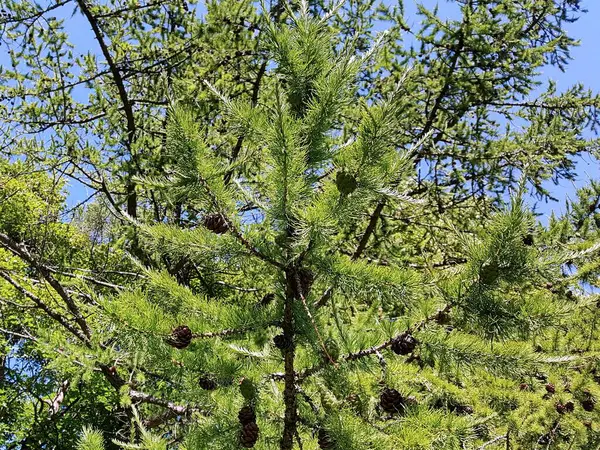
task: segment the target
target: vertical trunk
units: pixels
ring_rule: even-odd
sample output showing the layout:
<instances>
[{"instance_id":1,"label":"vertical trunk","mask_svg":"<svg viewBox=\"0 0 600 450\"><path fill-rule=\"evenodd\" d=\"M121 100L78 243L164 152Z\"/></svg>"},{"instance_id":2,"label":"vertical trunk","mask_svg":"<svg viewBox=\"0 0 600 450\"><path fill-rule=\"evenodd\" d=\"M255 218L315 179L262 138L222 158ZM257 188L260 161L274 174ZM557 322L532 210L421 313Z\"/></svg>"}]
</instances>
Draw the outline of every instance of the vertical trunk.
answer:
<instances>
[{"instance_id":1,"label":"vertical trunk","mask_svg":"<svg viewBox=\"0 0 600 450\"><path fill-rule=\"evenodd\" d=\"M284 351L284 367L285 371L284 380L285 385L284 392L285 413L284 418L284 427L280 450L291 450L293 447L293 441L296 433L297 415L297 407L296 384L294 365L295 350L294 337L293 303L295 296L294 288L295 284L295 271L293 269L286 271L286 293L283 326L283 333L287 341L293 343Z\"/></svg>"},{"instance_id":2,"label":"vertical trunk","mask_svg":"<svg viewBox=\"0 0 600 450\"><path fill-rule=\"evenodd\" d=\"M130 179L126 187L127 193L127 214L133 218L137 218L137 195L135 189L135 184Z\"/></svg>"}]
</instances>

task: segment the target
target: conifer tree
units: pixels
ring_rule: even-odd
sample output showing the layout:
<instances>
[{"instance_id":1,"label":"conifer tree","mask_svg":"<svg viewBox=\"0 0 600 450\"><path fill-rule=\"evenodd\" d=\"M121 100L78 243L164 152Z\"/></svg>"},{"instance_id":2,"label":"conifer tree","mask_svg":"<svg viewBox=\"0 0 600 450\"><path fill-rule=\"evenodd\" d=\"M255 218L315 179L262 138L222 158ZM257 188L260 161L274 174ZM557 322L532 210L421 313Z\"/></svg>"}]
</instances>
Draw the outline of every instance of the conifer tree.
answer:
<instances>
[{"instance_id":1,"label":"conifer tree","mask_svg":"<svg viewBox=\"0 0 600 450\"><path fill-rule=\"evenodd\" d=\"M56 377L104 387L105 402L126 413L127 424L116 438L94 422L79 430L79 449L98 450L112 446L143 449L250 448L310 449L485 448L598 448L596 299L577 283L597 283L596 184L584 189L567 214L543 229L524 203L527 188L546 196L540 185L547 176L571 176L570 155L594 143L580 139L584 126L595 119L596 98L577 89L559 97L550 92L517 112L532 124L525 132L497 136L489 110L499 106L507 116L518 106L512 97L530 91L533 73L544 59L563 65L571 42L559 30L578 2L529 2L521 9L509 1L464 2L464 21L445 25L423 8L431 28L420 33L428 57L441 57L426 72L423 65L411 69L388 54L420 59L426 55L397 50L394 31L370 42L343 40L331 23L337 11L325 12L315 3L284 4L278 14L263 14L261 24L265 82L260 98L232 95L215 82L189 88L193 81L184 76L165 112L164 160L158 170L129 173L124 183L159 195L165 210L180 210L175 218L132 213L131 205L104 185L105 206L115 216L106 250L131 250L86 264L80 259L90 249L83 244L73 272L64 270L67 263L2 224L0 244L11 260L0 268L12 315L32 309L34 322L2 333L19 337L49 361ZM503 31L514 38L515 69L498 57L482 77L473 79L487 60L469 67L466 55L495 54L498 49L479 49L493 14L508 18ZM212 132L216 123L225 124L228 133L244 140L234 153L222 151ZM372 67L386 63L392 74L372 82ZM423 161L437 161L430 177L420 178ZM25 437L14 448L46 445ZM533 35L518 35L536 23L544 26ZM512 200L503 206L500 194L511 188ZM541 141L552 149L536 156ZM479 119L469 132L471 110ZM503 69L501 80L486 78ZM465 178L475 183L461 188ZM565 265L578 268L565 274Z\"/></svg>"}]
</instances>

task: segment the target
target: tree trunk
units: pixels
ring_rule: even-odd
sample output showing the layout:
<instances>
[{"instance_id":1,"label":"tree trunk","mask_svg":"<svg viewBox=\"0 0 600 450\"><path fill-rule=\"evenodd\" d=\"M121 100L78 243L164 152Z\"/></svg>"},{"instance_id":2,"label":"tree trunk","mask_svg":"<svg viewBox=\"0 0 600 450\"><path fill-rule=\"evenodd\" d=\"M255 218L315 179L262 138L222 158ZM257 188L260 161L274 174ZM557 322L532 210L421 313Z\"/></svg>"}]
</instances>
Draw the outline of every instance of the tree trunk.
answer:
<instances>
[{"instance_id":1,"label":"tree trunk","mask_svg":"<svg viewBox=\"0 0 600 450\"><path fill-rule=\"evenodd\" d=\"M294 290L296 273L294 269L290 269L286 271L286 291L283 326L283 333L286 341L293 343L284 350L284 367L285 371L284 380L285 385L284 392L285 413L284 418L284 427L280 450L292 450L294 437L296 433L297 415L297 400L296 383L294 365L295 350L294 335L293 304L295 296Z\"/></svg>"}]
</instances>

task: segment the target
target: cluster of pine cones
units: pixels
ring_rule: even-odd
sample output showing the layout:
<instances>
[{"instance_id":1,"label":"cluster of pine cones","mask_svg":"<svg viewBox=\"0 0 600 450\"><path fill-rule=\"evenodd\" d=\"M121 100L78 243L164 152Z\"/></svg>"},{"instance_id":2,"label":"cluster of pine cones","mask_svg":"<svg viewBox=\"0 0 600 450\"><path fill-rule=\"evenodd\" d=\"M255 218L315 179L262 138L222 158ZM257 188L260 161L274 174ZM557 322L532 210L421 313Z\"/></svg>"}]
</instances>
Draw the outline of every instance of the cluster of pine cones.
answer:
<instances>
[{"instance_id":1,"label":"cluster of pine cones","mask_svg":"<svg viewBox=\"0 0 600 450\"><path fill-rule=\"evenodd\" d=\"M240 444L245 448L253 448L257 441L259 436L259 428L256 422L256 415L252 406L243 406L237 415L242 428L240 432Z\"/></svg>"}]
</instances>

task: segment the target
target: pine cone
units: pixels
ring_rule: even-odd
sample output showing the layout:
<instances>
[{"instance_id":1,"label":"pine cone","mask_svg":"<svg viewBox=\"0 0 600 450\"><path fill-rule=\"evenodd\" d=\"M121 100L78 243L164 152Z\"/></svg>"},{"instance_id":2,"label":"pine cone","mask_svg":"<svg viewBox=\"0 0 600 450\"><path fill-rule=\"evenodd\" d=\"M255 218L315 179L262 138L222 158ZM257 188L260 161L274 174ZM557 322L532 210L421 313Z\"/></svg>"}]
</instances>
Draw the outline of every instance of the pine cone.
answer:
<instances>
[{"instance_id":1,"label":"pine cone","mask_svg":"<svg viewBox=\"0 0 600 450\"><path fill-rule=\"evenodd\" d=\"M452 405L450 406L450 410L455 413L461 415L469 415L473 414L474 411L472 407L468 405L460 404L456 404L458 405Z\"/></svg>"},{"instance_id":2,"label":"pine cone","mask_svg":"<svg viewBox=\"0 0 600 450\"><path fill-rule=\"evenodd\" d=\"M336 176L336 186L341 195L348 195L355 191L357 187L357 182L356 178L352 175L343 171L339 171Z\"/></svg>"},{"instance_id":3,"label":"pine cone","mask_svg":"<svg viewBox=\"0 0 600 450\"><path fill-rule=\"evenodd\" d=\"M575 406L573 401L567 401L564 405L566 412L571 413L575 410L574 409Z\"/></svg>"},{"instance_id":4,"label":"pine cone","mask_svg":"<svg viewBox=\"0 0 600 450\"><path fill-rule=\"evenodd\" d=\"M258 393L257 387L255 385L250 379L246 378L242 378L239 385L240 392L245 399L249 401L253 401Z\"/></svg>"},{"instance_id":5,"label":"pine cone","mask_svg":"<svg viewBox=\"0 0 600 450\"><path fill-rule=\"evenodd\" d=\"M545 386L546 391L551 394L554 394L555 392L555 388L554 384L550 383L547 383Z\"/></svg>"},{"instance_id":6,"label":"pine cone","mask_svg":"<svg viewBox=\"0 0 600 450\"><path fill-rule=\"evenodd\" d=\"M491 284L495 282L499 276L499 268L497 263L494 262L490 263L483 264L480 270L479 277L482 283L487 284Z\"/></svg>"},{"instance_id":7,"label":"pine cone","mask_svg":"<svg viewBox=\"0 0 600 450\"><path fill-rule=\"evenodd\" d=\"M380 396L380 405L384 412L393 413L402 412L404 409L404 404L402 395L398 391L394 389L388 388L384 388Z\"/></svg>"},{"instance_id":8,"label":"pine cone","mask_svg":"<svg viewBox=\"0 0 600 450\"><path fill-rule=\"evenodd\" d=\"M206 228L213 232L217 234L222 234L228 231L229 227L227 222L224 218L220 213L212 213L214 214L209 214L204 217L204 221L203 223Z\"/></svg>"},{"instance_id":9,"label":"pine cone","mask_svg":"<svg viewBox=\"0 0 600 450\"><path fill-rule=\"evenodd\" d=\"M240 409L238 416L239 421L242 425L246 425L253 422L256 422L256 415L254 409L250 406L245 406Z\"/></svg>"},{"instance_id":10,"label":"pine cone","mask_svg":"<svg viewBox=\"0 0 600 450\"><path fill-rule=\"evenodd\" d=\"M436 314L434 321L435 320L437 324L442 325L446 325L450 324L451 320L450 314L447 311L441 310Z\"/></svg>"},{"instance_id":11,"label":"pine cone","mask_svg":"<svg viewBox=\"0 0 600 450\"><path fill-rule=\"evenodd\" d=\"M181 325L172 330L171 334L167 341L169 345L170 345L178 349L183 349L190 345L191 341L193 337L193 334L189 327L185 325Z\"/></svg>"},{"instance_id":12,"label":"pine cone","mask_svg":"<svg viewBox=\"0 0 600 450\"><path fill-rule=\"evenodd\" d=\"M261 306L267 306L274 300L275 296L276 295L272 293L268 293L264 295L261 300L260 303Z\"/></svg>"},{"instance_id":13,"label":"pine cone","mask_svg":"<svg viewBox=\"0 0 600 450\"><path fill-rule=\"evenodd\" d=\"M336 444L332 437L329 434L325 429L321 428L320 428L318 432L318 444L320 449L323 450L334 449Z\"/></svg>"},{"instance_id":14,"label":"pine cone","mask_svg":"<svg viewBox=\"0 0 600 450\"><path fill-rule=\"evenodd\" d=\"M418 342L413 336L407 333L404 333L399 336L395 338L391 346L393 352L399 355L408 355L414 351Z\"/></svg>"},{"instance_id":15,"label":"pine cone","mask_svg":"<svg viewBox=\"0 0 600 450\"><path fill-rule=\"evenodd\" d=\"M243 448L250 448L254 447L259 436L259 429L258 425L254 422L250 422L244 425L243 425L242 429L240 433L240 442Z\"/></svg>"},{"instance_id":16,"label":"pine cone","mask_svg":"<svg viewBox=\"0 0 600 450\"><path fill-rule=\"evenodd\" d=\"M519 389L522 391L526 391L530 390L530 386L526 383L522 383L519 385Z\"/></svg>"},{"instance_id":17,"label":"pine cone","mask_svg":"<svg viewBox=\"0 0 600 450\"><path fill-rule=\"evenodd\" d=\"M594 410L595 406L595 402L593 398L589 397L590 398L587 398L581 402L582 407L585 411L590 412Z\"/></svg>"},{"instance_id":18,"label":"pine cone","mask_svg":"<svg viewBox=\"0 0 600 450\"><path fill-rule=\"evenodd\" d=\"M285 335L281 334L274 336L273 340L275 347L281 350L285 350L291 347L292 343L290 339L288 339Z\"/></svg>"},{"instance_id":19,"label":"pine cone","mask_svg":"<svg viewBox=\"0 0 600 450\"><path fill-rule=\"evenodd\" d=\"M215 390L218 386L217 382L215 380L212 376L208 375L203 375L198 379L198 383L201 388L205 390Z\"/></svg>"}]
</instances>

